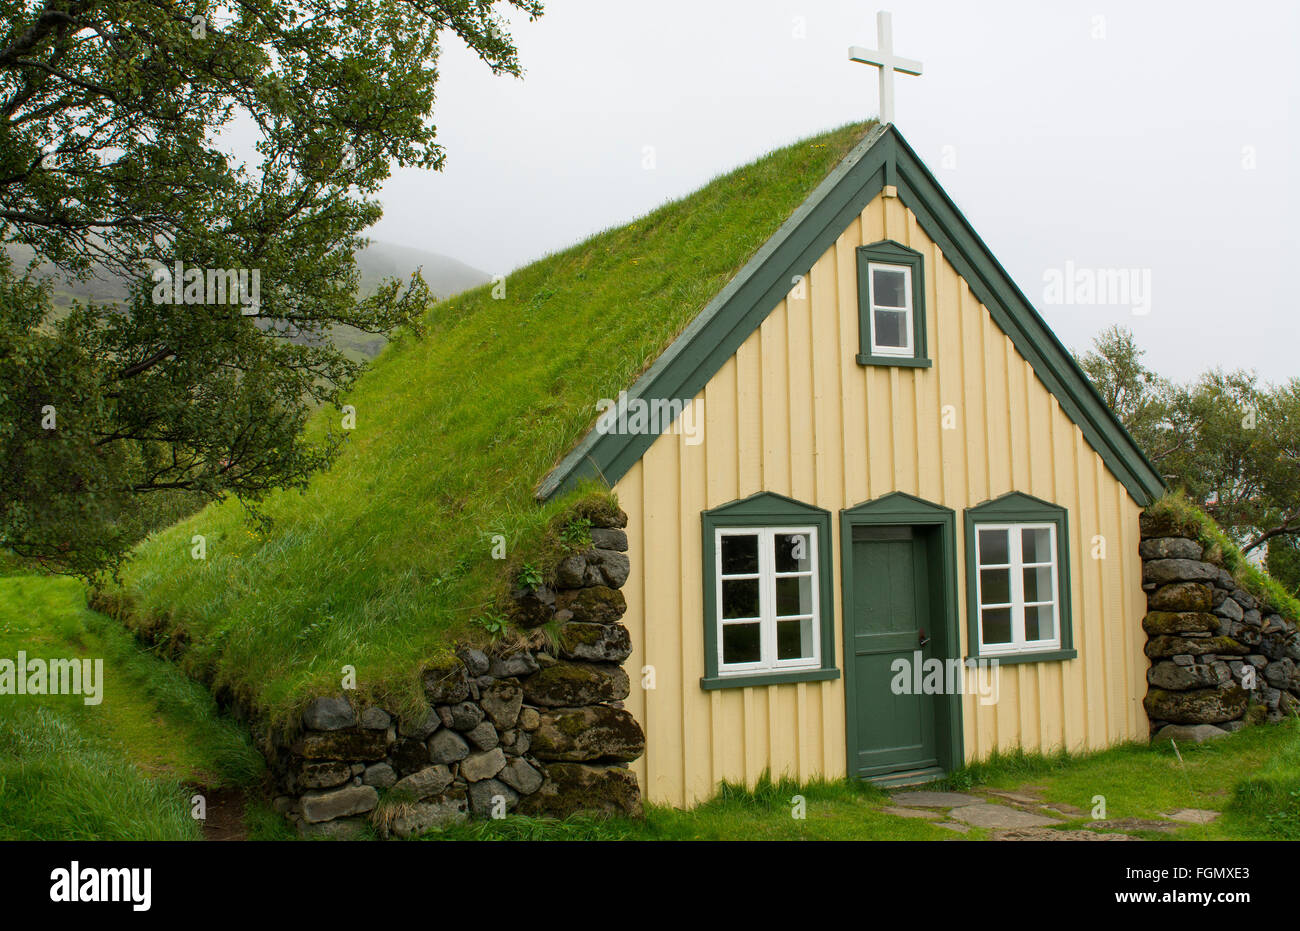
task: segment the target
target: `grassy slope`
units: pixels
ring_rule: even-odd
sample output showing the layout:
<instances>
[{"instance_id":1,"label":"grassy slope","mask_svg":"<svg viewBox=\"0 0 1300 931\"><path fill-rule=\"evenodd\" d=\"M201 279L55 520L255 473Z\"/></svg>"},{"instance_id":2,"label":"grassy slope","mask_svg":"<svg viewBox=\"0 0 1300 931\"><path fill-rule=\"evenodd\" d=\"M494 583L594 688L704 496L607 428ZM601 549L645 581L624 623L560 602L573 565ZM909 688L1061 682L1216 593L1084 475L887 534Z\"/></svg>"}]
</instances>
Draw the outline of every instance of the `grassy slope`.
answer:
<instances>
[{"instance_id":1,"label":"grassy slope","mask_svg":"<svg viewBox=\"0 0 1300 931\"><path fill-rule=\"evenodd\" d=\"M136 599L135 617L183 630L194 646L185 656L193 671L237 692L254 706L284 720L308 694L337 690L341 666L356 666L359 690L400 709L416 699L415 665L470 629L474 616L490 610L503 572L490 558L491 535L505 534L512 555L528 551L556 506L537 507L534 485L594 421L595 401L624 389L731 277L866 131L852 125L772 153L639 220L516 271L508 278L506 300L493 300L486 286L432 308L424 337L398 339L383 354L355 391L356 428L337 464L304 492L275 495L265 508L277 523L268 538L253 534L235 503L209 509L146 542L128 572L127 586ZM191 559L192 535L206 536L207 560ZM312 429L337 425L336 412L323 412Z\"/></svg>"},{"instance_id":2,"label":"grassy slope","mask_svg":"<svg viewBox=\"0 0 1300 931\"><path fill-rule=\"evenodd\" d=\"M1197 539L1206 548L1207 558L1216 557L1231 572L1241 586L1261 601L1268 610L1275 611L1293 622L1300 621L1300 601L1287 592L1285 588L1263 570L1249 562L1240 549L1209 515L1195 505L1180 491L1167 493L1147 509L1146 515Z\"/></svg>"},{"instance_id":3,"label":"grassy slope","mask_svg":"<svg viewBox=\"0 0 1300 931\"><path fill-rule=\"evenodd\" d=\"M210 787L251 784L260 778L264 763L241 727L218 716L210 695L171 664L143 653L136 641L114 621L87 610L82 585L71 580L21 576L0 579L0 657L14 659L20 649L35 658L103 658L104 686L102 703L87 707L80 696L5 696L0 699L0 839L198 839L200 832L190 814L186 784Z\"/></svg>"}]
</instances>

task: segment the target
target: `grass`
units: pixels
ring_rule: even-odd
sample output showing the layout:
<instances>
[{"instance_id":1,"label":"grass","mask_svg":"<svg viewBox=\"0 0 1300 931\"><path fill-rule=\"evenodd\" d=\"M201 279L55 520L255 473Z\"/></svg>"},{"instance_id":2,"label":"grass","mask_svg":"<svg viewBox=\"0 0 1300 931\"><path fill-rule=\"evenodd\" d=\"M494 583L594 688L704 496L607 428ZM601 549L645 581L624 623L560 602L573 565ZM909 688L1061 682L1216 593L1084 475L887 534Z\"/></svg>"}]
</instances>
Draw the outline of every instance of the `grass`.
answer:
<instances>
[{"instance_id":1,"label":"grass","mask_svg":"<svg viewBox=\"0 0 1300 931\"><path fill-rule=\"evenodd\" d=\"M1300 736L1295 736L1281 750L1270 757L1254 772L1236 784L1227 810L1228 824L1241 835L1266 839L1300 840Z\"/></svg>"},{"instance_id":2,"label":"grass","mask_svg":"<svg viewBox=\"0 0 1300 931\"><path fill-rule=\"evenodd\" d=\"M210 695L172 665L143 651L132 637L110 620L85 608L81 587L71 580L29 577L0 578L0 657L14 658L18 649L39 657L103 657L106 682L102 704L88 707L78 696L0 697L0 839L198 839L200 832L189 811L190 786L253 785L261 779L263 762L239 725L218 716ZM1300 720L1279 725L1253 727L1209 743L1184 746L1129 744L1086 755L1005 753L961 769L932 787L966 792L1036 786L1045 800L1091 812L1097 796L1105 796L1107 819L1161 819L1179 808L1215 809L1222 817L1208 825L1179 825L1172 833L1122 826L1111 828L1145 838L1300 840ZM430 840L956 840L988 837L980 828L963 835L918 819L906 819L887 814L888 796L875 786L838 781L796 782L764 778L751 790L725 784L714 798L688 811L648 804L644 820L579 816L562 821L511 817L503 821L476 821L427 836ZM253 799L244 819L251 839L280 840L294 837L285 820L264 800ZM1063 829L1086 827L1090 817L1068 818ZM798 795L804 799L804 818L793 817Z\"/></svg>"},{"instance_id":3,"label":"grass","mask_svg":"<svg viewBox=\"0 0 1300 931\"><path fill-rule=\"evenodd\" d=\"M8 703L0 706L0 840L198 840L201 835L200 824L191 818L187 791L176 781L148 778L118 747L86 735L70 715L48 707L37 706L19 710Z\"/></svg>"},{"instance_id":4,"label":"grass","mask_svg":"<svg viewBox=\"0 0 1300 931\"><path fill-rule=\"evenodd\" d=\"M512 816L498 821L478 820L424 836L430 840L790 840L945 840L954 836L952 831L918 819L899 818L880 811L889 801L883 792L870 784L841 781L817 781L801 785L789 779L773 780L764 776L753 789L724 784L714 798L687 811L659 805L645 805L645 816L642 820L576 815L562 821ZM796 817L796 803L802 798L802 817Z\"/></svg>"},{"instance_id":5,"label":"grass","mask_svg":"<svg viewBox=\"0 0 1300 931\"><path fill-rule=\"evenodd\" d=\"M132 636L113 621L86 608L83 587L73 580L33 576L0 577L0 657L14 659L20 649L30 657L103 659L102 703L86 706L82 696L0 696L0 839L198 839L200 826L190 816L190 786L250 785L261 780L265 764L242 727L219 716L211 695L169 663L143 652Z\"/></svg>"},{"instance_id":6,"label":"grass","mask_svg":"<svg viewBox=\"0 0 1300 931\"><path fill-rule=\"evenodd\" d=\"M1097 796L1105 796L1106 819L1161 820L1180 808L1221 811L1220 819L1205 826L1168 822L1173 832L1118 826L1105 828L1149 839L1220 840L1300 839L1300 721L1280 725L1255 727L1208 743L1180 746L1181 762L1171 745L1155 746L1133 743L1086 755L1010 753L967 767L926 788L979 793L982 789L1011 790L1037 786L1045 802L1072 805L1088 814L1066 819L1059 829L1076 830L1090 823ZM885 792L871 785L821 781L800 785L790 780L775 781L764 777L752 791L724 785L715 798L688 811L647 804L644 820L576 816L562 821L511 816L501 821L477 821L425 835L427 840L975 840L988 838L988 832L974 827L964 835L922 820L896 817L881 810L891 804ZM805 818L792 817L795 795L806 799Z\"/></svg>"},{"instance_id":7,"label":"grass","mask_svg":"<svg viewBox=\"0 0 1300 931\"><path fill-rule=\"evenodd\" d=\"M1107 819L1158 819L1180 808L1221 811L1221 818L1207 826L1185 825L1172 834L1136 831L1137 836L1191 839L1275 839L1300 836L1300 806L1289 792L1300 787L1300 722L1292 720L1278 725L1252 727L1206 743L1181 745L1130 743L1087 755L1004 753L949 775L941 784L959 791L974 786L1011 791L1026 784L1040 786L1047 801L1068 804L1092 813L1096 796L1104 796ZM1091 819L1072 819L1067 826L1079 827Z\"/></svg>"},{"instance_id":8,"label":"grass","mask_svg":"<svg viewBox=\"0 0 1300 931\"><path fill-rule=\"evenodd\" d=\"M254 531L235 502L209 508L146 541L127 570L120 610L127 621L184 647L182 662L189 672L274 722L289 721L310 695L337 691L344 665L356 668L358 697L400 711L417 705L419 663L445 655L457 638L482 640L487 634L475 618L492 618L511 569L530 559L561 503L537 506L534 486L595 420L597 399L615 397L653 360L867 130L856 124L789 146L708 184L695 194L510 274L503 300L488 285L432 307L422 336L402 334L384 351L347 401L356 409L356 427L336 464L303 491L273 494L264 505L275 526L268 535ZM318 433L341 425L337 411L322 411L310 428ZM505 537L509 560L493 560L494 535ZM195 534L206 539L206 559L191 558Z\"/></svg>"},{"instance_id":9,"label":"grass","mask_svg":"<svg viewBox=\"0 0 1300 931\"><path fill-rule=\"evenodd\" d=\"M1240 585L1262 602L1264 606L1294 622L1300 619L1300 602L1282 585L1257 566L1248 561L1239 548L1209 515L1188 500L1182 491L1167 493L1144 512L1147 518L1161 522L1172 531L1180 531L1199 541L1206 549L1206 559L1221 563L1236 579Z\"/></svg>"}]
</instances>

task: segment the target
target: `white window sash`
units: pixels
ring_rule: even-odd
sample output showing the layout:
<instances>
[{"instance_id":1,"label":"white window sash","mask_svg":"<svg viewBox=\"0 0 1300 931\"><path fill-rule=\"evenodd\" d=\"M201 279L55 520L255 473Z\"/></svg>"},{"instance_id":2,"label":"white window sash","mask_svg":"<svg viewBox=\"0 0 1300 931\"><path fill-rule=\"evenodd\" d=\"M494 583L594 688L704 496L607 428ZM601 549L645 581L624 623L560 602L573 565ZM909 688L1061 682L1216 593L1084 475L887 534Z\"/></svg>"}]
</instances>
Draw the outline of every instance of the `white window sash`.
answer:
<instances>
[{"instance_id":1,"label":"white window sash","mask_svg":"<svg viewBox=\"0 0 1300 931\"><path fill-rule=\"evenodd\" d=\"M1060 648L1061 622L1057 528L1055 523L1029 522L1025 523L977 523L975 530L975 576L977 621L979 636L979 654L984 657L1048 651ZM984 608L1010 608L1011 643L986 644L984 640ZM1025 603L1023 581L1024 569L1050 568L1052 600ZM1008 569L1010 602L984 603L982 588L982 569ZM1054 637L1048 639L1026 640L1026 608L1051 604ZM1049 537L1050 562L1024 562L1022 530L1046 529ZM1008 563L982 563L980 531L1004 531L1008 542Z\"/></svg>"},{"instance_id":2,"label":"white window sash","mask_svg":"<svg viewBox=\"0 0 1300 931\"><path fill-rule=\"evenodd\" d=\"M915 355L914 338L912 266L873 262L868 262L869 324L871 339L872 354L880 356L911 357ZM876 269L904 273L904 306L900 308L878 305L875 298L874 273ZM902 347L878 345L876 338L876 310L904 314L903 331L907 344Z\"/></svg>"},{"instance_id":3,"label":"white window sash","mask_svg":"<svg viewBox=\"0 0 1300 931\"><path fill-rule=\"evenodd\" d=\"M821 667L820 568L819 542L817 528L812 526L779 526L775 527L728 527L715 529L715 601L716 657L719 676L737 676L757 673L815 669ZM757 577L759 581L759 612L760 658L758 662L726 664L724 660L724 627L739 623L753 623L753 619L723 619L723 602L722 541L725 536L758 536L759 572L727 575L726 580ZM776 584L777 578L808 577L811 591L811 614L781 615L779 620L786 621L812 617L812 656L782 660L777 658L777 625ZM780 535L806 535L809 541L810 571L777 572L775 566L776 540Z\"/></svg>"}]
</instances>

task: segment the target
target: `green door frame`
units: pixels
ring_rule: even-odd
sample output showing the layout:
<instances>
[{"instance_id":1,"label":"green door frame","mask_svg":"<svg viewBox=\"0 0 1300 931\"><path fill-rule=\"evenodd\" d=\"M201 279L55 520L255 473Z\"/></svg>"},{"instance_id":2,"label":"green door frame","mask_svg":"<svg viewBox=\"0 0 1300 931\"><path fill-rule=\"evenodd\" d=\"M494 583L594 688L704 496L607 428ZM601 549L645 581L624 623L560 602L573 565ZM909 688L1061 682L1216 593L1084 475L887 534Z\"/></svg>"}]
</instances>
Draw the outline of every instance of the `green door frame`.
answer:
<instances>
[{"instance_id":1,"label":"green door frame","mask_svg":"<svg viewBox=\"0 0 1300 931\"><path fill-rule=\"evenodd\" d=\"M938 578L934 587L932 604L938 606L944 637L944 659L962 658L958 613L959 594L957 590L955 511L902 492L893 492L840 511L841 541L842 628L844 633L847 771L850 778L856 778L854 762L857 758L856 674L852 651L854 642L853 529L859 526L910 526L937 530L939 546ZM962 694L939 696L935 726L936 748L942 768L948 773L964 764L962 720Z\"/></svg>"}]
</instances>

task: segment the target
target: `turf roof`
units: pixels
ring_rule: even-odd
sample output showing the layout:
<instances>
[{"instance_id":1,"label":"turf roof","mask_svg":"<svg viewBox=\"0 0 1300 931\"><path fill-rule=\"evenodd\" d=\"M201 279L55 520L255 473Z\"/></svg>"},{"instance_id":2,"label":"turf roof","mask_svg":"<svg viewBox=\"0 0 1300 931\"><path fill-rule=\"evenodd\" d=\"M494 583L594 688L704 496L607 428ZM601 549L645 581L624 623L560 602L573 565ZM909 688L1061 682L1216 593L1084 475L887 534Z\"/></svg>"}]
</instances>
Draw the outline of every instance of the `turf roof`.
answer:
<instances>
[{"instance_id":1,"label":"turf roof","mask_svg":"<svg viewBox=\"0 0 1300 931\"><path fill-rule=\"evenodd\" d=\"M356 407L356 428L335 465L303 491L274 494L264 505L275 526L266 535L253 530L235 501L213 506L144 542L126 573L125 586L136 600L135 622L160 626L188 644L183 663L275 718L287 718L308 696L337 690L342 666L355 666L359 693L398 708L418 701L416 669L420 661L444 654L456 638L482 636L477 620L490 615L507 572L534 548L563 499L539 506L532 497L536 484L594 423L598 398L614 397L643 371L740 269L872 126L857 123L787 146L715 180L689 196L509 274L505 299L494 300L488 285L431 307L424 335L397 338L359 382L348 402ZM337 425L337 411L323 411L311 428L319 432ZM491 558L496 534L505 537L509 561ZM207 559L191 558L194 534L206 537Z\"/></svg>"}]
</instances>

